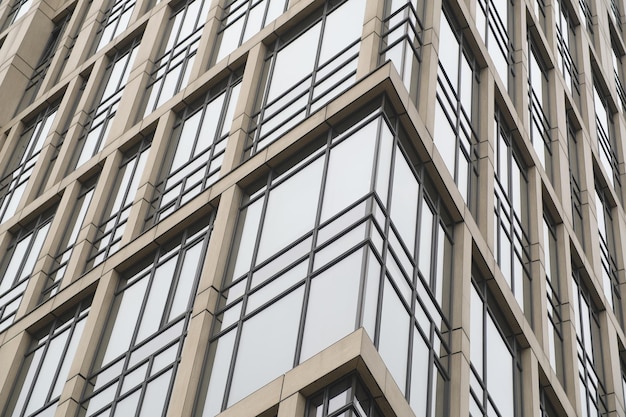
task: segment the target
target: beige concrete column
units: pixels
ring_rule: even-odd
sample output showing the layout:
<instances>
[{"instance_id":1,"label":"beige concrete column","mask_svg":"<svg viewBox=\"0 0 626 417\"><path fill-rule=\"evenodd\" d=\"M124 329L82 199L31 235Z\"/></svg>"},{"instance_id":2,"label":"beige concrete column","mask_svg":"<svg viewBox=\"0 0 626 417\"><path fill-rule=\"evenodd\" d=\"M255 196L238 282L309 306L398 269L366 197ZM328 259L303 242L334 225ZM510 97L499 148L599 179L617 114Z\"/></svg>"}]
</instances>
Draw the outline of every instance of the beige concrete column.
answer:
<instances>
[{"instance_id":1,"label":"beige concrete column","mask_svg":"<svg viewBox=\"0 0 626 417\"><path fill-rule=\"evenodd\" d=\"M3 409L8 402L12 391L16 384L20 369L32 339L30 335L25 330L9 340L2 341L0 337L0 363L4 364L0 368L0 403Z\"/></svg>"},{"instance_id":2,"label":"beige concrete column","mask_svg":"<svg viewBox=\"0 0 626 417\"><path fill-rule=\"evenodd\" d=\"M476 204L475 217L483 237L492 253L496 253L495 248L494 210L495 204L495 169L496 163L495 149L499 134L494 127L494 117L497 106L495 100L495 83L494 74L490 71L481 71L479 98L482 110L478 113L479 117L478 123L479 129L478 138L478 183L476 187Z\"/></svg>"},{"instance_id":3,"label":"beige concrete column","mask_svg":"<svg viewBox=\"0 0 626 417\"><path fill-rule=\"evenodd\" d=\"M383 30L383 24L382 22L384 10L384 1L370 1L366 3L363 29L361 37L361 41L356 74L356 79L358 80L366 76L378 67L381 41L381 34Z\"/></svg>"},{"instance_id":4,"label":"beige concrete column","mask_svg":"<svg viewBox=\"0 0 626 417\"><path fill-rule=\"evenodd\" d=\"M451 351L449 360L450 384L451 392L458 393L458 397L451 398L450 405L450 417L463 417L469 415L470 393L470 343L469 339L471 328L471 307L470 303L472 287L471 279L472 271L472 235L466 225L457 225L454 230L454 257L452 262L453 268L451 275L450 291L452 296L451 301L452 313L450 317L451 331Z\"/></svg>"},{"instance_id":5,"label":"beige concrete column","mask_svg":"<svg viewBox=\"0 0 626 417\"><path fill-rule=\"evenodd\" d=\"M522 379L522 396L521 401L522 403L523 415L528 417L541 416L540 407L539 374L539 369L536 356L532 349L524 349L521 353L521 360L523 372L521 373Z\"/></svg>"},{"instance_id":6,"label":"beige concrete column","mask_svg":"<svg viewBox=\"0 0 626 417\"><path fill-rule=\"evenodd\" d=\"M416 105L418 112L431 135L434 138L437 133L435 130L435 107L437 91L438 61L438 51L441 46L439 33L442 17L443 19L442 2L439 0L427 3L424 19L424 44L422 47L422 61L420 65L420 78L419 80L420 88Z\"/></svg>"},{"instance_id":7,"label":"beige concrete column","mask_svg":"<svg viewBox=\"0 0 626 417\"><path fill-rule=\"evenodd\" d=\"M229 136L220 173L220 177L222 177L239 165L242 159L243 152L248 140L248 132L255 103L257 91L256 86L260 85L262 81L266 48L263 43L259 43L250 50L246 64L241 85L240 92L234 112L233 119Z\"/></svg>"},{"instance_id":8,"label":"beige concrete column","mask_svg":"<svg viewBox=\"0 0 626 417\"><path fill-rule=\"evenodd\" d=\"M57 51L51 62L48 72L41 87L42 91L48 88L54 84L59 80L76 71L82 62L77 56L73 61L73 66L66 65L69 61L78 36L83 24L90 9L91 4L88 0L77 3L63 36L59 43Z\"/></svg>"},{"instance_id":9,"label":"beige concrete column","mask_svg":"<svg viewBox=\"0 0 626 417\"><path fill-rule=\"evenodd\" d=\"M202 376L206 351L210 334L211 325L218 299L218 294L224 274L238 215L241 198L241 192L237 186L231 186L221 197L202 270L189 328L175 382L168 411L169 416L191 417L198 389L202 385L200 380Z\"/></svg>"},{"instance_id":10,"label":"beige concrete column","mask_svg":"<svg viewBox=\"0 0 626 417\"><path fill-rule=\"evenodd\" d=\"M127 222L122 243L125 244L131 241L133 237L137 236L146 228L153 225L146 225L146 219L150 211L156 185L159 181L165 155L168 149L173 128L177 118L175 113L170 111L163 115L159 120L155 131L153 135L152 142L144 169L140 179L134 201Z\"/></svg>"},{"instance_id":11,"label":"beige concrete column","mask_svg":"<svg viewBox=\"0 0 626 417\"><path fill-rule=\"evenodd\" d=\"M84 391L91 368L101 342L101 335L107 323L110 309L119 280L113 271L102 276L99 280L86 323L68 374L66 383L60 397L55 415L56 417L75 416L79 408L81 397Z\"/></svg>"},{"instance_id":12,"label":"beige concrete column","mask_svg":"<svg viewBox=\"0 0 626 417\"><path fill-rule=\"evenodd\" d=\"M215 64L213 56L216 37L221 25L221 19L223 15L224 0L204 0L210 2L206 22L202 32L196 56L190 74L190 81L195 80L211 66Z\"/></svg>"},{"instance_id":13,"label":"beige concrete column","mask_svg":"<svg viewBox=\"0 0 626 417\"><path fill-rule=\"evenodd\" d=\"M286 398L281 400L278 406L278 412L277 417L304 417L306 409L306 398L300 393L296 393Z\"/></svg>"}]
</instances>

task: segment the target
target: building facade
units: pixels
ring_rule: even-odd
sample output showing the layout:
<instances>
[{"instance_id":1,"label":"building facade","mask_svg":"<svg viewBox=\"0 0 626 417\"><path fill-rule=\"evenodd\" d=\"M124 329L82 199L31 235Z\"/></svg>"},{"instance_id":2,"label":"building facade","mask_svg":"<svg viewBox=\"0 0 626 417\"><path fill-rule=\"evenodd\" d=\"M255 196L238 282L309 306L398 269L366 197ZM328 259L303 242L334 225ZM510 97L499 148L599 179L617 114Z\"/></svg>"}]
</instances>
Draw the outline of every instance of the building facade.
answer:
<instances>
[{"instance_id":1,"label":"building facade","mask_svg":"<svg viewBox=\"0 0 626 417\"><path fill-rule=\"evenodd\" d=\"M3 0L0 5L0 414L7 417L229 417L335 417L626 416L626 251L626 145L626 8L623 0Z\"/></svg>"}]
</instances>

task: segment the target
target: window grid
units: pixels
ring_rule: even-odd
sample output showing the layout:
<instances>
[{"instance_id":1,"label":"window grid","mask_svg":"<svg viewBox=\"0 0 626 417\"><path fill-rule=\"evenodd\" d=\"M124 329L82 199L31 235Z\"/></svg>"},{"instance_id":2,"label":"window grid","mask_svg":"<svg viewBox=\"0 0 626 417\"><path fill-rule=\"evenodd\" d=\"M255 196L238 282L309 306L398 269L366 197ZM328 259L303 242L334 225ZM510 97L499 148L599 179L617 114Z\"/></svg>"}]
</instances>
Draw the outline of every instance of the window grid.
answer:
<instances>
[{"instance_id":1,"label":"window grid","mask_svg":"<svg viewBox=\"0 0 626 417\"><path fill-rule=\"evenodd\" d=\"M621 14L619 6L619 0L610 0L611 18L612 18L615 25L618 33L621 33L622 22L621 18Z\"/></svg>"},{"instance_id":2,"label":"window grid","mask_svg":"<svg viewBox=\"0 0 626 417\"><path fill-rule=\"evenodd\" d=\"M55 104L40 112L33 121L27 123L13 151L11 159L8 163L1 181L0 182L0 223L5 221L14 215L23 196L43 146L47 137L51 132L51 128L55 118L58 108L58 104Z\"/></svg>"},{"instance_id":3,"label":"window grid","mask_svg":"<svg viewBox=\"0 0 626 417\"><path fill-rule=\"evenodd\" d=\"M572 303L574 310L577 348L579 385L579 389L583 414L588 416L601 415L606 415L607 411L606 396L606 391L604 387L603 357L600 345L600 326L597 309L591 300L588 290L582 281L580 271L573 265L572 281L573 297Z\"/></svg>"},{"instance_id":4,"label":"window grid","mask_svg":"<svg viewBox=\"0 0 626 417\"><path fill-rule=\"evenodd\" d=\"M453 29L445 13L441 20L440 36L442 48L439 52L439 61L437 83L437 100L435 104L435 130L434 141L465 202L471 209L475 209L476 203L478 168L477 126L476 117L478 94L478 76L471 53L466 51L461 33Z\"/></svg>"},{"instance_id":5,"label":"window grid","mask_svg":"<svg viewBox=\"0 0 626 417\"><path fill-rule=\"evenodd\" d=\"M590 38L593 42L593 22L592 18L591 9L589 5L588 0L579 0L579 12L583 17L586 23L588 33L590 34Z\"/></svg>"},{"instance_id":6,"label":"window grid","mask_svg":"<svg viewBox=\"0 0 626 417\"><path fill-rule=\"evenodd\" d=\"M221 17L220 28L217 34L216 41L213 51L214 56L211 62L216 63L228 55L262 29L270 22L274 20L288 9L288 0L227 0Z\"/></svg>"},{"instance_id":7,"label":"window grid","mask_svg":"<svg viewBox=\"0 0 626 417\"><path fill-rule=\"evenodd\" d=\"M98 416L123 417L136 415L147 416L164 416L171 396L173 384L180 361L198 283L213 222L213 213L205 218L204 224L197 224L187 229L176 239L158 248L154 254L146 260L135 265L132 270L122 274L104 334L82 398L80 416L87 417Z\"/></svg>"},{"instance_id":8,"label":"window grid","mask_svg":"<svg viewBox=\"0 0 626 417\"><path fill-rule=\"evenodd\" d=\"M204 416L212 416L362 325L368 331L396 381L417 415L433 414L446 408L448 391L448 325L445 311L449 308L447 283L453 242L445 210L432 190L417 159L393 131L386 117L377 112L354 127L338 129L339 137L332 131L323 139L326 144L288 170L279 169L276 178L269 174L267 186L252 192L241 208L237 236L216 313L205 371L206 395L197 406ZM343 158L362 163L352 165L359 185L350 182L338 186L340 179L327 173L348 163ZM269 346L251 351L250 335L265 328L265 320L271 320L272 334L262 336ZM241 372L250 361L263 364L251 382ZM281 195L286 192L299 203L281 204ZM364 287L368 288L366 298L359 302ZM290 193L294 189L302 190L298 198ZM264 357L263 349L272 351L271 358ZM366 152L352 160L355 152ZM352 300L340 303L338 297ZM316 307L324 304L325 312Z\"/></svg>"},{"instance_id":9,"label":"window grid","mask_svg":"<svg viewBox=\"0 0 626 417\"><path fill-rule=\"evenodd\" d=\"M155 224L172 213L184 204L208 188L220 178L220 173L241 82L241 71L233 74L225 81L212 88L198 103L185 109L179 116L172 133L168 154L163 166L163 172L159 175L162 179L156 184L150 212L146 221L146 227Z\"/></svg>"},{"instance_id":10,"label":"window grid","mask_svg":"<svg viewBox=\"0 0 626 417\"><path fill-rule=\"evenodd\" d=\"M596 131L598 138L598 143L600 162L606 173L607 179L610 185L614 187L618 194L621 187L621 183L619 173L619 165L616 148L615 139L615 134L613 122L613 115L604 97L598 89L597 85L594 86L594 102L596 127Z\"/></svg>"},{"instance_id":11,"label":"window grid","mask_svg":"<svg viewBox=\"0 0 626 417\"><path fill-rule=\"evenodd\" d=\"M605 191L600 186L596 185L596 208L601 256L602 270L602 283L606 299L613 310L620 323L622 323L621 293L617 271L616 249L614 237L615 227L613 224L613 217L612 213L613 209L610 205Z\"/></svg>"},{"instance_id":12,"label":"window grid","mask_svg":"<svg viewBox=\"0 0 626 417\"><path fill-rule=\"evenodd\" d=\"M78 197L73 211L66 228L57 253L54 259L48 275L48 280L42 294L42 300L45 300L55 295L59 290L66 268L71 256L90 204L95 190L97 177L82 186L81 191Z\"/></svg>"},{"instance_id":13,"label":"window grid","mask_svg":"<svg viewBox=\"0 0 626 417\"><path fill-rule=\"evenodd\" d=\"M543 226L543 237L546 279L547 313L549 326L548 337L548 355L550 359L550 364L559 377L562 382L564 374L563 367L563 337L561 311L560 289L559 282L558 253L557 254L558 243L556 233L556 225L544 209Z\"/></svg>"},{"instance_id":14,"label":"window grid","mask_svg":"<svg viewBox=\"0 0 626 417\"><path fill-rule=\"evenodd\" d=\"M74 156L75 160L70 167L74 169L81 165L103 149L113 120L117 112L118 106L131 71L138 47L139 41L135 40L128 48L116 53L109 63L100 85L99 98L87 115L88 119L85 125L83 133L76 147Z\"/></svg>"},{"instance_id":15,"label":"window grid","mask_svg":"<svg viewBox=\"0 0 626 417\"><path fill-rule=\"evenodd\" d=\"M138 186L147 158L151 143L151 138L147 138L126 153L120 165L120 169L117 175L115 184L107 204L107 209L97 230L92 250L85 269L87 271L98 265L120 249L120 245Z\"/></svg>"},{"instance_id":16,"label":"window grid","mask_svg":"<svg viewBox=\"0 0 626 417\"><path fill-rule=\"evenodd\" d=\"M18 112L32 104L39 91L58 48L59 43L63 36L68 23L73 13L69 12L64 15L61 20L57 22L47 42L46 46L32 75L27 85L23 96L18 107Z\"/></svg>"},{"instance_id":17,"label":"window grid","mask_svg":"<svg viewBox=\"0 0 626 417\"><path fill-rule=\"evenodd\" d=\"M128 26L137 0L110 0L109 6L105 13L100 27L97 32L96 36L97 44L96 42L95 52L100 50L109 43L117 36L123 32Z\"/></svg>"},{"instance_id":18,"label":"window grid","mask_svg":"<svg viewBox=\"0 0 626 417\"><path fill-rule=\"evenodd\" d=\"M623 85L622 81L623 74L622 57L623 55L616 50L615 42L612 42L612 55L614 74L615 83L618 96L622 105L622 109L626 111L626 92Z\"/></svg>"},{"instance_id":19,"label":"window grid","mask_svg":"<svg viewBox=\"0 0 626 417\"><path fill-rule=\"evenodd\" d=\"M50 210L41 215L30 224L16 232L4 256L0 262L0 332L6 330L13 322L32 273L38 259L54 214L54 210Z\"/></svg>"},{"instance_id":20,"label":"window grid","mask_svg":"<svg viewBox=\"0 0 626 417\"><path fill-rule=\"evenodd\" d=\"M585 242L584 238L582 198L582 194L580 184L579 159L579 154L577 137L577 133L571 119L573 116L569 113L566 119L567 123L568 143L568 156L570 179L570 187L573 222L573 229L579 241L584 248Z\"/></svg>"},{"instance_id":21,"label":"window grid","mask_svg":"<svg viewBox=\"0 0 626 417\"><path fill-rule=\"evenodd\" d=\"M413 101L417 102L419 87L419 70L422 58L423 34L423 19L425 4L422 0L385 0L385 12L383 22L383 32L381 36L381 50L380 55L381 63L387 60L391 60L401 76L405 86Z\"/></svg>"},{"instance_id":22,"label":"window grid","mask_svg":"<svg viewBox=\"0 0 626 417\"><path fill-rule=\"evenodd\" d=\"M557 56L558 65L565 80L565 85L576 100L580 100L580 84L577 67L575 23L570 10L566 5L565 0L553 0L555 3L556 25L557 45L558 52Z\"/></svg>"},{"instance_id":23,"label":"window grid","mask_svg":"<svg viewBox=\"0 0 626 417\"><path fill-rule=\"evenodd\" d=\"M19 377L15 382L12 394L3 415L14 417L54 416L61 393L66 381L88 314L90 301L81 303L67 314L55 319L45 332L40 333L34 340L23 361Z\"/></svg>"},{"instance_id":24,"label":"window grid","mask_svg":"<svg viewBox=\"0 0 626 417\"><path fill-rule=\"evenodd\" d=\"M470 364L470 417L510 417L522 415L522 383L521 348L506 323L502 320L503 315L499 309L485 281L473 272L471 293Z\"/></svg>"},{"instance_id":25,"label":"window grid","mask_svg":"<svg viewBox=\"0 0 626 417\"><path fill-rule=\"evenodd\" d=\"M26 14L30 8L34 0L15 0L12 5L9 11L0 31L4 31L10 26L17 20Z\"/></svg>"},{"instance_id":26,"label":"window grid","mask_svg":"<svg viewBox=\"0 0 626 417\"><path fill-rule=\"evenodd\" d=\"M552 154L550 124L548 116L550 111L549 104L549 90L548 75L544 64L537 55L533 40L529 37L529 56L530 62L528 76L529 111L530 123L530 137L533 147L550 179L553 177L552 168Z\"/></svg>"},{"instance_id":27,"label":"window grid","mask_svg":"<svg viewBox=\"0 0 626 417\"><path fill-rule=\"evenodd\" d=\"M162 55L156 59L146 93L148 98L144 116L150 113L181 90L187 85L206 19L208 8L210 4L210 0L188 0L171 15L169 24L170 32Z\"/></svg>"},{"instance_id":28,"label":"window grid","mask_svg":"<svg viewBox=\"0 0 626 417\"><path fill-rule=\"evenodd\" d=\"M509 15L512 8L512 0L478 0L476 11L476 24L479 32L484 42L495 65L496 70L511 95L513 89L513 83L511 79L514 75L513 66L514 61L513 54L514 49L511 36L509 32L509 28L511 24Z\"/></svg>"},{"instance_id":29,"label":"window grid","mask_svg":"<svg viewBox=\"0 0 626 417\"><path fill-rule=\"evenodd\" d=\"M374 398L368 391L357 375L353 374L345 377L320 391L307 399L306 413L306 417L336 417L343 416L366 417L382 417L382 414L377 406Z\"/></svg>"},{"instance_id":30,"label":"window grid","mask_svg":"<svg viewBox=\"0 0 626 417\"><path fill-rule=\"evenodd\" d=\"M327 1L319 12L320 16L309 24L305 30L296 27L297 31L279 39L269 47L265 65L266 70L265 85L260 91L255 112L252 116L252 125L249 132L250 140L243 153L246 157L256 153L273 142L305 118L326 104L354 82L356 73L365 3L360 0ZM341 33L341 37L337 37L336 33ZM314 55L309 52L316 51Z\"/></svg>"},{"instance_id":31,"label":"window grid","mask_svg":"<svg viewBox=\"0 0 626 417\"><path fill-rule=\"evenodd\" d=\"M529 269L530 247L527 231L528 200L527 195L528 189L526 169L520 159L515 148L507 126L505 125L501 114L497 112L495 125L496 134L495 201L495 235L494 240L496 247L496 260L519 305L524 311L528 318L532 318L531 277Z\"/></svg>"}]
</instances>

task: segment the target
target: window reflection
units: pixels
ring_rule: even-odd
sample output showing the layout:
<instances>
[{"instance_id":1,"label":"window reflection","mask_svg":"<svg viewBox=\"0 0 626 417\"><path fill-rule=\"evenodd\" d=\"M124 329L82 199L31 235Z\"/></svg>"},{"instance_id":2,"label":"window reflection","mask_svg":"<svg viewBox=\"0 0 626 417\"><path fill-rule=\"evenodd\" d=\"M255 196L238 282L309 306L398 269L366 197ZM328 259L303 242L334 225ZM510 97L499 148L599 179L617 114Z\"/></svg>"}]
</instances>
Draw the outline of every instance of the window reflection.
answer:
<instances>
[{"instance_id":1,"label":"window reflection","mask_svg":"<svg viewBox=\"0 0 626 417\"><path fill-rule=\"evenodd\" d=\"M108 6L102 18L101 24L96 35L96 41L95 52L100 50L109 43L117 36L123 32L128 26L133 13L136 2L136 0L109 0Z\"/></svg>"},{"instance_id":2,"label":"window reflection","mask_svg":"<svg viewBox=\"0 0 626 417\"><path fill-rule=\"evenodd\" d=\"M174 212L182 205L209 187L220 178L220 172L241 83L241 72L236 72L223 82L214 87L201 99L181 112L173 130L168 151L160 175L160 180L156 185L151 209L147 219L146 226L152 225Z\"/></svg>"},{"instance_id":3,"label":"window reflection","mask_svg":"<svg viewBox=\"0 0 626 417\"><path fill-rule=\"evenodd\" d=\"M613 223L613 209L609 203L608 197L609 193L596 183L596 212L598 227L602 269L602 283L604 292L606 299L613 310L620 323L623 322L621 302L621 294L618 276L617 259L617 255L614 236L615 230L615 226Z\"/></svg>"},{"instance_id":4,"label":"window reflection","mask_svg":"<svg viewBox=\"0 0 626 417\"><path fill-rule=\"evenodd\" d=\"M478 167L477 162L477 150L478 82L475 64L471 53L465 50L463 37L460 31L456 31L445 12L441 18L439 61L437 84L437 100L435 104L435 130L434 141L445 163L466 203L472 211L476 209Z\"/></svg>"},{"instance_id":5,"label":"window reflection","mask_svg":"<svg viewBox=\"0 0 626 417\"><path fill-rule=\"evenodd\" d=\"M495 119L496 137L495 198L495 216L494 243L496 247L496 260L519 305L530 320L532 316L531 279L529 267L530 259L530 246L528 234L528 186L526 169L513 143L511 134L503 119L503 115L498 112Z\"/></svg>"},{"instance_id":6,"label":"window reflection","mask_svg":"<svg viewBox=\"0 0 626 417\"><path fill-rule=\"evenodd\" d=\"M97 176L81 187L81 191L79 195L62 237L59 248L51 266L48 276L49 279L44 288L42 295L42 300L46 299L54 295L58 292L62 280L65 275L66 268L72 254L75 245L93 196L96 184Z\"/></svg>"},{"instance_id":7,"label":"window reflection","mask_svg":"<svg viewBox=\"0 0 626 417\"><path fill-rule=\"evenodd\" d=\"M197 224L184 231L181 236L161 247L147 261L136 264L133 270L125 272L114 297L113 305L102 341L99 346L95 362L87 379L87 389L82 398L80 416L160 416L167 408L173 383L181 356L197 285L212 224L212 216L207 224Z\"/></svg>"},{"instance_id":8,"label":"window reflection","mask_svg":"<svg viewBox=\"0 0 626 417\"><path fill-rule=\"evenodd\" d=\"M78 142L74 154L74 159L70 166L70 171L81 165L103 149L114 117L131 70L138 47L138 41L134 41L131 46L124 50L116 53L107 67L105 75L101 82L98 98L87 115L88 119L85 125L83 133Z\"/></svg>"},{"instance_id":9,"label":"window reflection","mask_svg":"<svg viewBox=\"0 0 626 417\"><path fill-rule=\"evenodd\" d=\"M476 11L476 26L489 52L489 54L495 66L496 71L504 84L508 89L509 95L513 96L514 81L513 62L514 64L513 53L514 48L512 36L513 28L512 16L513 0L478 0Z\"/></svg>"},{"instance_id":10,"label":"window reflection","mask_svg":"<svg viewBox=\"0 0 626 417\"><path fill-rule=\"evenodd\" d=\"M5 221L14 215L25 192L43 146L51 130L58 108L58 103L50 106L37 115L35 119L25 125L24 129L17 142L0 181L0 223Z\"/></svg>"},{"instance_id":11,"label":"window reflection","mask_svg":"<svg viewBox=\"0 0 626 417\"><path fill-rule=\"evenodd\" d=\"M530 138L536 153L550 179L552 179L552 149L551 128L549 119L550 109L549 89L547 69L540 57L534 41L529 34L529 58L528 81Z\"/></svg>"},{"instance_id":12,"label":"window reflection","mask_svg":"<svg viewBox=\"0 0 626 417\"><path fill-rule=\"evenodd\" d=\"M342 1L327 1L318 13L318 17L310 23L304 31L298 28L292 33L280 38L271 45L265 63L267 75L262 89L259 94L250 132L250 140L245 150L245 155L253 154L270 144L305 118L329 102L340 92L352 84L355 78L365 6L366 2L359 0L346 0ZM317 51L314 55L311 51Z\"/></svg>"},{"instance_id":13,"label":"window reflection","mask_svg":"<svg viewBox=\"0 0 626 417\"><path fill-rule=\"evenodd\" d=\"M474 417L501 416L521 416L521 367L520 348L497 306L485 282L475 270L473 274L473 282L470 301L471 309L470 347L471 359L470 392L470 415Z\"/></svg>"},{"instance_id":14,"label":"window reflection","mask_svg":"<svg viewBox=\"0 0 626 417\"><path fill-rule=\"evenodd\" d=\"M227 0L223 10L223 15L221 19L219 32L218 31L214 48L214 57L211 63L216 63L232 52L246 41L279 16L286 11L289 1L287 0Z\"/></svg>"},{"instance_id":15,"label":"window reflection","mask_svg":"<svg viewBox=\"0 0 626 417\"><path fill-rule=\"evenodd\" d=\"M210 2L209 0L189 0L180 6L173 12L168 25L169 33L163 52L160 57L156 59L146 93L147 101L144 116L150 113L185 87L188 82L200 41L200 37L207 17L207 12Z\"/></svg>"},{"instance_id":16,"label":"window reflection","mask_svg":"<svg viewBox=\"0 0 626 417\"><path fill-rule=\"evenodd\" d=\"M384 31L382 35L381 61L391 60L400 74L407 89L412 99L416 102L419 88L419 69L422 57L423 35L423 23L425 2L421 0L385 0Z\"/></svg>"},{"instance_id":17,"label":"window reflection","mask_svg":"<svg viewBox=\"0 0 626 417\"><path fill-rule=\"evenodd\" d=\"M103 262L107 258L119 250L124 231L147 158L151 143L151 138L145 138L125 154L120 165L120 169L117 175L116 180L110 193L110 197L106 203L106 209L96 232L91 253L87 261L85 270L87 271Z\"/></svg>"},{"instance_id":18,"label":"window reflection","mask_svg":"<svg viewBox=\"0 0 626 417\"><path fill-rule=\"evenodd\" d=\"M448 215L394 116L379 109L357 123L331 130L293 167L284 167L272 172L265 187L251 192L242 205L236 237L216 314L205 371L207 382L198 410L211 417L361 326L371 335L398 385L418 415L440 415L447 402L449 278L453 243ZM245 364L254 364L255 376L241 374ZM253 341L263 339L262 346Z\"/></svg>"},{"instance_id":19,"label":"window reflection","mask_svg":"<svg viewBox=\"0 0 626 417\"><path fill-rule=\"evenodd\" d=\"M594 104L596 127L596 132L598 140L598 147L601 166L604 168L607 180L615 189L619 194L621 187L621 183L619 169L619 163L616 144L615 131L613 123L613 112L610 108L604 95L597 84L598 83L594 83Z\"/></svg>"},{"instance_id":20,"label":"window reflection","mask_svg":"<svg viewBox=\"0 0 626 417\"><path fill-rule=\"evenodd\" d=\"M24 359L19 376L14 385L13 392L7 405L4 416L18 417L37 416L53 416L56 410L59 399L67 378L85 324L90 302L83 302L72 311L56 319L45 332L41 332L34 340Z\"/></svg>"},{"instance_id":21,"label":"window reflection","mask_svg":"<svg viewBox=\"0 0 626 417\"><path fill-rule=\"evenodd\" d=\"M32 273L38 259L52 221L55 207L37 217L34 221L17 231L0 261L0 332L9 327L13 322Z\"/></svg>"},{"instance_id":22,"label":"window reflection","mask_svg":"<svg viewBox=\"0 0 626 417\"><path fill-rule=\"evenodd\" d=\"M383 415L378 408L373 397L368 391L364 385L356 375L352 375L343 378L310 397L307 399L306 412L305 417L326 417L339 416L370 417L380 417Z\"/></svg>"},{"instance_id":23,"label":"window reflection","mask_svg":"<svg viewBox=\"0 0 626 417\"><path fill-rule=\"evenodd\" d=\"M600 344L600 327L597 309L590 299L589 292L582 279L581 271L573 265L572 281L573 297L572 303L575 323L578 363L579 389L583 414L588 416L603 415L607 414L606 391L604 387L603 360Z\"/></svg>"}]
</instances>

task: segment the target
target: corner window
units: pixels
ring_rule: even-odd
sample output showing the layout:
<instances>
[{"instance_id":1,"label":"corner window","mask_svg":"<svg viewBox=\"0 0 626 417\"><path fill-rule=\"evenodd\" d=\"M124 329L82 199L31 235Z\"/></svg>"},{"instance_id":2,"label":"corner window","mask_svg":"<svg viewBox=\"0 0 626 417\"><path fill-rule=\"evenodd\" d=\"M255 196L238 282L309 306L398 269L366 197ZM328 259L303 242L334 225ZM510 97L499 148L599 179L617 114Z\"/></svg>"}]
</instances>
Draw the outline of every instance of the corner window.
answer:
<instances>
[{"instance_id":1,"label":"corner window","mask_svg":"<svg viewBox=\"0 0 626 417\"><path fill-rule=\"evenodd\" d=\"M324 417L343 416L366 417L382 417L382 414L376 405L375 400L360 380L355 374L344 378L325 388L318 393L308 398L305 417Z\"/></svg>"},{"instance_id":2,"label":"corner window","mask_svg":"<svg viewBox=\"0 0 626 417\"><path fill-rule=\"evenodd\" d=\"M430 188L430 182L394 114L383 113L381 108L363 117L359 123L335 127L293 165L284 166L270 173L263 187L250 190L241 207L234 246L231 251L228 269L220 294L205 368L206 387L197 408L204 417L213 416L360 327L364 327L373 340L396 382L418 415L430 414L446 406L448 399L449 327L447 317L453 241L451 221L437 193ZM248 371L252 365L256 371L253 376Z\"/></svg>"}]
</instances>

